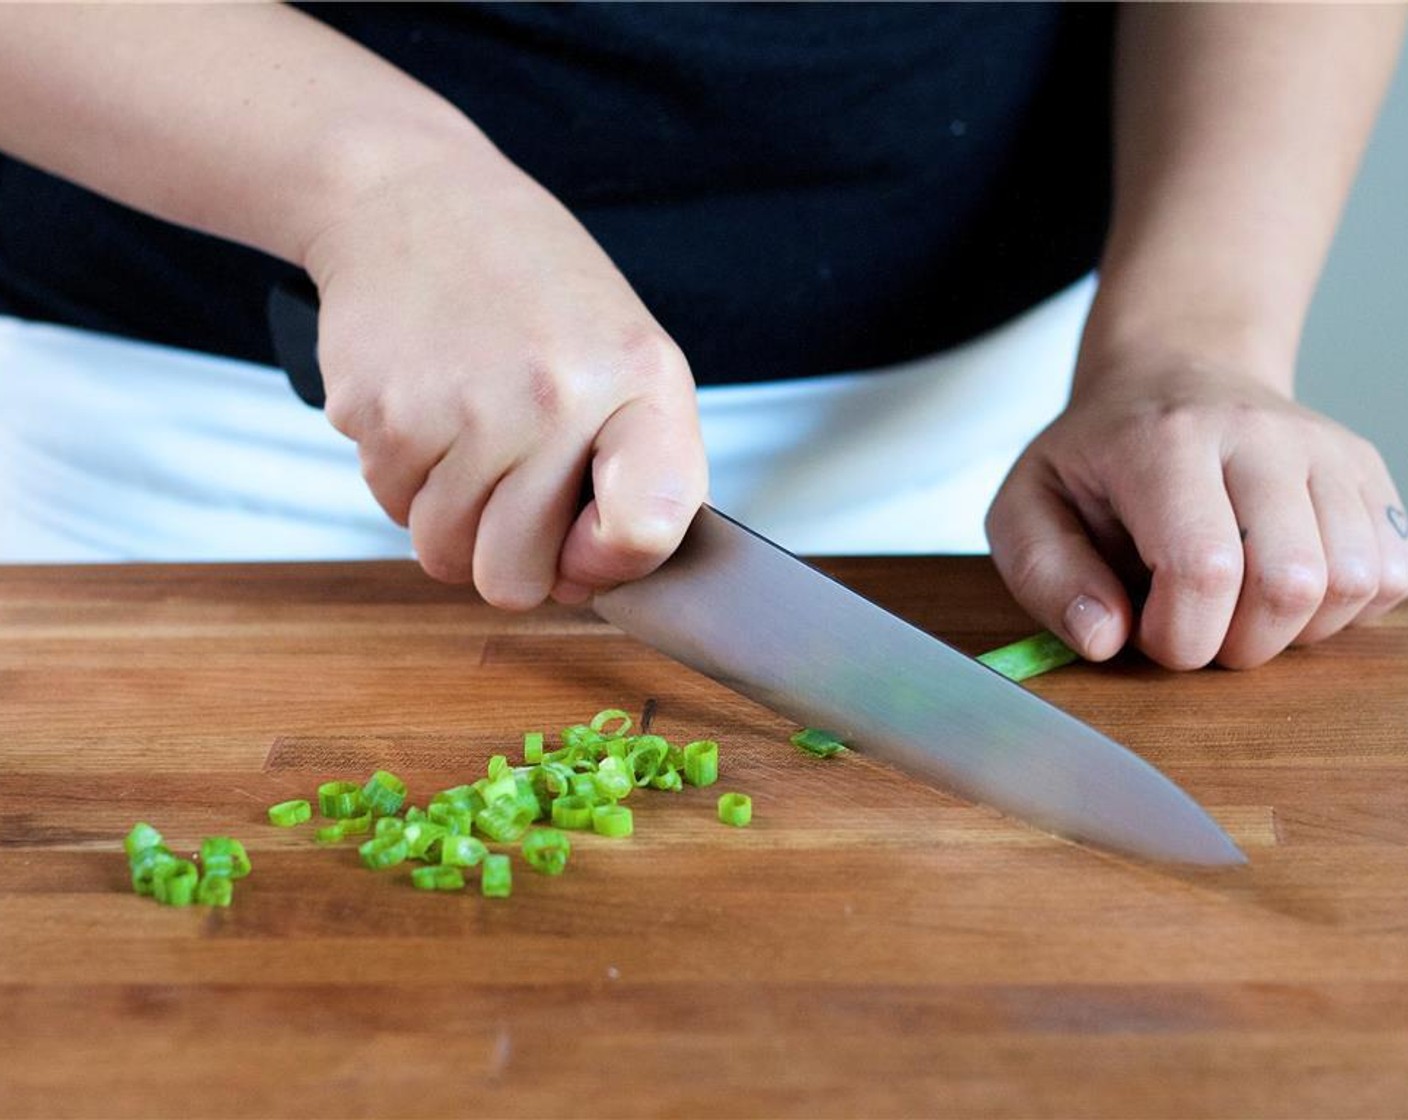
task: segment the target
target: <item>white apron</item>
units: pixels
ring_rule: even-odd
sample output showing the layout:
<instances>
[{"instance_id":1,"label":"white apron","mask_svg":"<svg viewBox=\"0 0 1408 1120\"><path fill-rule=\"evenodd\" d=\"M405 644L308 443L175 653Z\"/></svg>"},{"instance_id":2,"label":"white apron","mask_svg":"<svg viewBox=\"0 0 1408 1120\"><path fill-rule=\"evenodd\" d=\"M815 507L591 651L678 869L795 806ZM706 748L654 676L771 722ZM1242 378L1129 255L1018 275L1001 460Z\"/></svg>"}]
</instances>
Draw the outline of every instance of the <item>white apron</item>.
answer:
<instances>
[{"instance_id":1,"label":"white apron","mask_svg":"<svg viewBox=\"0 0 1408 1120\"><path fill-rule=\"evenodd\" d=\"M408 534L385 517L364 486L354 446L293 395L282 373L256 364L0 316L0 562L288 560L411 556ZM1006 472L1023 447L1065 406L1080 333L1096 286L1089 277L1018 318L961 348L885 370L701 389L699 399L714 505L796 552L808 554L984 553L983 516Z\"/></svg>"}]
</instances>

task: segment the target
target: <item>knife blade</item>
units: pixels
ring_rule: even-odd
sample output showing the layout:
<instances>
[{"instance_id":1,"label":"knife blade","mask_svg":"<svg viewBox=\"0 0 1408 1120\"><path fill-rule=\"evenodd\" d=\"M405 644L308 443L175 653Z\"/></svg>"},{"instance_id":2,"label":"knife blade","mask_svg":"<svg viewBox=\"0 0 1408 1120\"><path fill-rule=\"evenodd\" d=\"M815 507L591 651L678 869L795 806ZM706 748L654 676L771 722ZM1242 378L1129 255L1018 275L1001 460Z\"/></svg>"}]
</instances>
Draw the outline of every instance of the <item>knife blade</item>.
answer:
<instances>
[{"instance_id":1,"label":"knife blade","mask_svg":"<svg viewBox=\"0 0 1408 1120\"><path fill-rule=\"evenodd\" d=\"M1088 726L849 590L737 522L705 505L674 555L653 574L594 597L595 612L638 639L803 725L827 728L864 752L964 796L1071 839L1153 860L1219 866L1246 862L1236 845L1188 795L1144 760ZM314 408L326 401L317 355L318 295L307 276L285 278L270 293L266 310L275 355L300 399Z\"/></svg>"},{"instance_id":2,"label":"knife blade","mask_svg":"<svg viewBox=\"0 0 1408 1120\"><path fill-rule=\"evenodd\" d=\"M1192 798L1150 764L1101 733L864 598L707 505L699 511L677 552L653 574L595 595L592 606L601 617L654 648L800 724L832 731L860 751L960 795L1075 841L1156 861L1219 866L1246 862L1238 847Z\"/></svg>"}]
</instances>

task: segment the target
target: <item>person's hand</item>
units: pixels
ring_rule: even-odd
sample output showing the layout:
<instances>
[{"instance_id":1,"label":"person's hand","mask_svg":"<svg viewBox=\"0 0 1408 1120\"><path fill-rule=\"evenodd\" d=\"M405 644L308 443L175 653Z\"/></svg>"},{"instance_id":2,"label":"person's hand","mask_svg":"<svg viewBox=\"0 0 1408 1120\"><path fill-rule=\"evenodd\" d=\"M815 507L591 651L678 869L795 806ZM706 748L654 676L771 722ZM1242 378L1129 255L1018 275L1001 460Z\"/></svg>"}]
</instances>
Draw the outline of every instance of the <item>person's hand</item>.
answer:
<instances>
[{"instance_id":1,"label":"person's hand","mask_svg":"<svg viewBox=\"0 0 1408 1120\"><path fill-rule=\"evenodd\" d=\"M501 158L487 171L481 158L470 167L448 162L404 171L321 232L306 261L321 295L319 351L330 423L357 443L367 485L390 517L409 528L417 557L427 573L443 581L471 582L488 602L510 609L528 609L551 595L565 602L583 602L592 591L647 574L673 551L706 494L706 468L692 380L685 359L593 239L554 197ZM594 497L581 506L588 471Z\"/></svg>"},{"instance_id":2,"label":"person's hand","mask_svg":"<svg viewBox=\"0 0 1408 1120\"><path fill-rule=\"evenodd\" d=\"M1132 638L1149 657L1171 669L1192 669L1214 661L1230 669L1259 666L1289 645L1313 642L1384 613L1408 595L1408 526L1401 497L1373 445L1245 375L1182 363L1089 379L1087 392L1078 386L1066 411L1030 445L1004 482L986 522L994 560L1017 601L1086 658L1102 661ZM1129 589L1146 596L1136 611Z\"/></svg>"}]
</instances>

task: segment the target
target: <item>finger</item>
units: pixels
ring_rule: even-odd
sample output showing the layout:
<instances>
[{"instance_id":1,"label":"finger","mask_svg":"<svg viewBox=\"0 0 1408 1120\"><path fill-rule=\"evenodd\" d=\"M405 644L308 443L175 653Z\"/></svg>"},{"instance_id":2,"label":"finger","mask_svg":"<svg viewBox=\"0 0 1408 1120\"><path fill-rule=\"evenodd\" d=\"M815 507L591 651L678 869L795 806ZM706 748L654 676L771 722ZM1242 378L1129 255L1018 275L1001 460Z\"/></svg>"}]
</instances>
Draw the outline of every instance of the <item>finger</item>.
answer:
<instances>
[{"instance_id":1,"label":"finger","mask_svg":"<svg viewBox=\"0 0 1408 1120\"><path fill-rule=\"evenodd\" d=\"M1195 669L1209 663L1221 648L1235 609L1242 580L1242 549L1235 517L1224 484L1221 461L1215 446L1174 443L1132 466L1128 474L1121 477L1112 496L1117 514L1129 533L1150 576L1148 594L1142 607L1137 632L1138 645L1149 657L1170 669Z\"/></svg>"},{"instance_id":2,"label":"finger","mask_svg":"<svg viewBox=\"0 0 1408 1120\"><path fill-rule=\"evenodd\" d=\"M1085 528L1056 483L1042 469L1017 465L989 512L986 527L994 562L1014 597L1029 613L1089 661L1111 658L1124 644L1132 627L1133 610L1122 584L1091 543Z\"/></svg>"},{"instance_id":3,"label":"finger","mask_svg":"<svg viewBox=\"0 0 1408 1120\"><path fill-rule=\"evenodd\" d=\"M1309 492L1315 515L1326 568L1325 595L1320 607L1294 640L1295 644L1311 644L1335 633L1356 619L1379 591L1380 546L1370 512L1358 490L1339 481L1316 477L1311 480Z\"/></svg>"},{"instance_id":4,"label":"finger","mask_svg":"<svg viewBox=\"0 0 1408 1120\"><path fill-rule=\"evenodd\" d=\"M1236 610L1217 660L1226 667L1240 670L1260 665L1282 651L1305 627L1324 602L1328 577L1325 553L1306 475L1289 456L1262 454L1253 465L1235 457L1226 468L1227 490L1244 532L1244 576Z\"/></svg>"},{"instance_id":5,"label":"finger","mask_svg":"<svg viewBox=\"0 0 1408 1120\"><path fill-rule=\"evenodd\" d=\"M602 589L648 574L673 552L707 493L707 469L692 391L665 398L637 398L622 406L606 421L598 435L592 461L593 498L571 526L561 552L559 575L564 596L580 594L580 588Z\"/></svg>"},{"instance_id":6,"label":"finger","mask_svg":"<svg viewBox=\"0 0 1408 1120\"><path fill-rule=\"evenodd\" d=\"M473 559L474 582L479 593L491 604L510 610L527 610L541 603L554 588L562 545L580 503L582 483L587 465L587 448L556 453L550 448L515 466L501 478L486 501L476 531Z\"/></svg>"},{"instance_id":7,"label":"finger","mask_svg":"<svg viewBox=\"0 0 1408 1120\"><path fill-rule=\"evenodd\" d=\"M348 403L349 397L330 398L326 406L329 423L357 444L362 475L377 502L394 522L405 527L409 522L411 504L425 484L433 467L442 460L458 434L448 413L427 414L416 402L387 392L363 403Z\"/></svg>"},{"instance_id":8,"label":"finger","mask_svg":"<svg viewBox=\"0 0 1408 1120\"><path fill-rule=\"evenodd\" d=\"M1403 500L1380 461L1378 481L1366 488L1365 502L1376 530L1376 536L1379 546L1379 577L1376 595L1355 620L1356 623L1367 622L1381 616L1408 598L1408 517Z\"/></svg>"},{"instance_id":9,"label":"finger","mask_svg":"<svg viewBox=\"0 0 1408 1120\"><path fill-rule=\"evenodd\" d=\"M497 481L501 468L491 470L482 453L470 440L459 440L433 468L410 504L408 520L413 548L420 565L432 578L449 583L466 583L473 579L474 542L486 497Z\"/></svg>"}]
</instances>

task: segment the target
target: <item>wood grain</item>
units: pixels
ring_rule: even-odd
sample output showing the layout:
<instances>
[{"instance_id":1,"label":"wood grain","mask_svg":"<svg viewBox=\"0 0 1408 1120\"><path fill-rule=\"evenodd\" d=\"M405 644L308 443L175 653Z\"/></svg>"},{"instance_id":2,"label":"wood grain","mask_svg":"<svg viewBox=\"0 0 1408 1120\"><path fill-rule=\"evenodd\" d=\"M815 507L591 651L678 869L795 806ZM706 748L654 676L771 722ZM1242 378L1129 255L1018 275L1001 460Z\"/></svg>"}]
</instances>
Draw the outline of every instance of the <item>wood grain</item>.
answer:
<instances>
[{"instance_id":1,"label":"wood grain","mask_svg":"<svg viewBox=\"0 0 1408 1120\"><path fill-rule=\"evenodd\" d=\"M0 1053L0 1117L535 1116L1408 1117L1408 612L1246 673L1167 674L1132 655L1106 667L1076 666L1030 682L1032 689L1125 742L1200 799L1249 853L1247 869L1199 873L1137 864L1072 846L851 754L820 762L790 748L786 722L573 609L506 616L401 564L0 568ZM267 804L379 765L399 770L419 797L476 773L529 728L555 729L609 705L636 709L656 698L658 731L676 738L717 737L724 746L723 785L754 795L754 827L731 831L713 820L714 789L637 796L637 835L627 842L581 837L568 875L546 880L520 868L511 900L420 894L400 872L366 873L350 849L329 850L263 821ZM971 653L1031 630L983 559L829 561L836 576ZM244 838L257 866L229 911L169 910L129 894L119 841L134 820L148 819L184 848L216 832Z\"/></svg>"}]
</instances>

